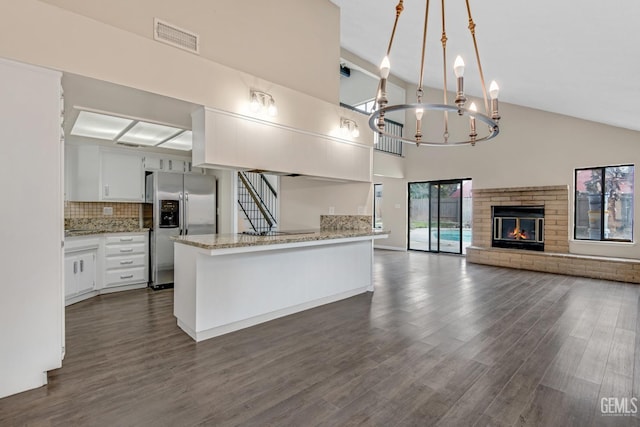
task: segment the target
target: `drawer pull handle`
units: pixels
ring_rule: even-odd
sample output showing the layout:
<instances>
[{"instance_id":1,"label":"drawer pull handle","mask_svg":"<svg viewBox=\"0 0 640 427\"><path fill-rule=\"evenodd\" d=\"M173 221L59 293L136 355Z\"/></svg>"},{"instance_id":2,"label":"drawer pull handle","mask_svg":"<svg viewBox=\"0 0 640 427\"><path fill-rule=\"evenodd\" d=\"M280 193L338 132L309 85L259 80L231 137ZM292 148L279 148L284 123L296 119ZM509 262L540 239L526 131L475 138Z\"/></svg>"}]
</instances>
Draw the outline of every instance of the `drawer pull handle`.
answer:
<instances>
[{"instance_id":1,"label":"drawer pull handle","mask_svg":"<svg viewBox=\"0 0 640 427\"><path fill-rule=\"evenodd\" d=\"M126 249L120 249L120 252L133 252L133 248L128 248Z\"/></svg>"},{"instance_id":2,"label":"drawer pull handle","mask_svg":"<svg viewBox=\"0 0 640 427\"><path fill-rule=\"evenodd\" d=\"M131 275L122 275L121 274L120 279L129 279L134 277L133 274L129 274Z\"/></svg>"},{"instance_id":3,"label":"drawer pull handle","mask_svg":"<svg viewBox=\"0 0 640 427\"><path fill-rule=\"evenodd\" d=\"M127 260L125 261L120 261L120 264L123 265L128 265L133 264L133 260Z\"/></svg>"},{"instance_id":4,"label":"drawer pull handle","mask_svg":"<svg viewBox=\"0 0 640 427\"><path fill-rule=\"evenodd\" d=\"M132 241L133 239L133 237L124 237L120 238L120 241Z\"/></svg>"}]
</instances>

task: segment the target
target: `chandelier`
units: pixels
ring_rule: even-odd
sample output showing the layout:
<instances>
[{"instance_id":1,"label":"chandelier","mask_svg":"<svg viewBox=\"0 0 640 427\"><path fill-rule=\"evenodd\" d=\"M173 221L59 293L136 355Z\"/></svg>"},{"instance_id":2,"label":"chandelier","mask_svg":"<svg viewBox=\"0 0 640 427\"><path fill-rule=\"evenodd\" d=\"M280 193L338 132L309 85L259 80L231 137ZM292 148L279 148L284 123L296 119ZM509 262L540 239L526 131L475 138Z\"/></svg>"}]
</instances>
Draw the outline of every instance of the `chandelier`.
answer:
<instances>
[{"instance_id":1,"label":"chandelier","mask_svg":"<svg viewBox=\"0 0 640 427\"><path fill-rule=\"evenodd\" d=\"M369 119L369 127L379 135L419 145L436 146L475 145L476 142L490 140L499 134L498 94L499 90L497 83L493 80L489 88L490 102L489 102L475 34L475 24L472 18L469 0L465 0L468 17L468 25L472 38L484 101L485 114L478 112L476 105L472 103L466 108L467 99L464 92L464 61L459 55L455 60L453 68L456 79L456 94L453 104L449 104L447 88L447 39L445 21L445 0L441 0L442 5L441 9L442 29L441 37L443 64L443 104L423 103L423 86L428 17L430 1L426 0L425 16L423 31L420 70L415 103L390 105L387 96L386 84L390 71L390 63L389 59L399 18L404 8L403 0L399 0L396 8L396 15L386 54L380 66L380 77L376 99L376 105ZM414 112L416 120L416 132L413 138L405 136L399 136L388 133L385 128L385 114L395 111ZM423 133L423 116L431 111L437 111L442 112L444 130L440 138L434 137L426 137ZM449 113L462 117L468 117L468 137L450 140L449 127ZM485 130L483 126L477 125L476 120L488 126Z\"/></svg>"}]
</instances>

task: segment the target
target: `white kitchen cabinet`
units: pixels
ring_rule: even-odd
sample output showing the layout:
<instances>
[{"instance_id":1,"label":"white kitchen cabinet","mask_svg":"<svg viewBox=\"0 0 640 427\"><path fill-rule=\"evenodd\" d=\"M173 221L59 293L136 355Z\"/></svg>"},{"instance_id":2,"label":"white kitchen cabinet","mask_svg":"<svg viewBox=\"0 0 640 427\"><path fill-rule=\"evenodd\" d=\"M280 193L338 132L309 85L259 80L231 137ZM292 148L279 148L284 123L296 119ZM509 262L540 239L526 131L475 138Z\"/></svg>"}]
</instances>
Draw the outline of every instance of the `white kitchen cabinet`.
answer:
<instances>
[{"instance_id":1,"label":"white kitchen cabinet","mask_svg":"<svg viewBox=\"0 0 640 427\"><path fill-rule=\"evenodd\" d=\"M67 304L78 301L78 299L72 300L73 297L77 297L90 292L94 291L96 282L96 263L97 251L94 249L78 252L67 253L65 256L65 300Z\"/></svg>"},{"instance_id":2,"label":"white kitchen cabinet","mask_svg":"<svg viewBox=\"0 0 640 427\"><path fill-rule=\"evenodd\" d=\"M205 108L201 108L192 114L193 127L198 131L194 133L193 162L198 165L215 168L258 169L280 173L305 175L360 182L371 182L372 158L373 146L344 140L331 135L314 133L230 114L221 111Z\"/></svg>"},{"instance_id":3,"label":"white kitchen cabinet","mask_svg":"<svg viewBox=\"0 0 640 427\"><path fill-rule=\"evenodd\" d=\"M147 171L164 171L165 169L166 160L162 158L156 157L145 156L143 159L144 169Z\"/></svg>"},{"instance_id":4,"label":"white kitchen cabinet","mask_svg":"<svg viewBox=\"0 0 640 427\"><path fill-rule=\"evenodd\" d=\"M65 238L65 255L64 259L65 281L65 305L69 305L83 300L96 295L96 288L99 287L98 273L100 269L99 262L99 254L101 250L101 237L95 236L80 236L80 237Z\"/></svg>"},{"instance_id":5,"label":"white kitchen cabinet","mask_svg":"<svg viewBox=\"0 0 640 427\"><path fill-rule=\"evenodd\" d=\"M138 233L119 233L106 235L104 239L105 268L104 275L104 288L107 290L125 286L129 289L136 287L146 287L148 282L148 232L142 232Z\"/></svg>"},{"instance_id":6,"label":"white kitchen cabinet","mask_svg":"<svg viewBox=\"0 0 640 427\"><path fill-rule=\"evenodd\" d=\"M171 172L185 173L185 166L186 162L184 160L172 159L168 159L167 162L167 167L166 171Z\"/></svg>"},{"instance_id":7,"label":"white kitchen cabinet","mask_svg":"<svg viewBox=\"0 0 640 427\"><path fill-rule=\"evenodd\" d=\"M193 166L191 161L184 159L165 157L145 156L143 159L144 171L158 171L182 173L194 174L201 175L206 174L206 170L207 169Z\"/></svg>"},{"instance_id":8,"label":"white kitchen cabinet","mask_svg":"<svg viewBox=\"0 0 640 427\"><path fill-rule=\"evenodd\" d=\"M185 168L185 173L200 175L202 175L206 174L206 170L205 168L197 167L193 166L191 161L190 163L190 161L186 163Z\"/></svg>"},{"instance_id":9,"label":"white kitchen cabinet","mask_svg":"<svg viewBox=\"0 0 640 427\"><path fill-rule=\"evenodd\" d=\"M100 155L101 167L101 200L108 201L125 201L144 202L144 173L141 156L130 153L125 153L106 151L102 151Z\"/></svg>"},{"instance_id":10,"label":"white kitchen cabinet","mask_svg":"<svg viewBox=\"0 0 640 427\"><path fill-rule=\"evenodd\" d=\"M71 201L94 202L105 201L144 202L144 173L142 158L139 154L129 151L107 148L88 144L65 144L65 188L66 200Z\"/></svg>"}]
</instances>

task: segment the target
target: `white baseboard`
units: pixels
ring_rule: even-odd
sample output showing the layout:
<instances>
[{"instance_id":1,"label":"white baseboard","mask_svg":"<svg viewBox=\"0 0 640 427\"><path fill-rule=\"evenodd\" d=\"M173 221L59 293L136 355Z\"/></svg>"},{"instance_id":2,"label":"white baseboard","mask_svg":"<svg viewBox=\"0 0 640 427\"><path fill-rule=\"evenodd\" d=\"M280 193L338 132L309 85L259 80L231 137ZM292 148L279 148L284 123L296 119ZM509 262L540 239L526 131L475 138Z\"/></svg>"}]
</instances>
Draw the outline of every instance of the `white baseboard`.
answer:
<instances>
[{"instance_id":1,"label":"white baseboard","mask_svg":"<svg viewBox=\"0 0 640 427\"><path fill-rule=\"evenodd\" d=\"M374 248L375 249L380 249L398 251L407 251L407 249L406 248L390 246L379 245L375 245Z\"/></svg>"}]
</instances>

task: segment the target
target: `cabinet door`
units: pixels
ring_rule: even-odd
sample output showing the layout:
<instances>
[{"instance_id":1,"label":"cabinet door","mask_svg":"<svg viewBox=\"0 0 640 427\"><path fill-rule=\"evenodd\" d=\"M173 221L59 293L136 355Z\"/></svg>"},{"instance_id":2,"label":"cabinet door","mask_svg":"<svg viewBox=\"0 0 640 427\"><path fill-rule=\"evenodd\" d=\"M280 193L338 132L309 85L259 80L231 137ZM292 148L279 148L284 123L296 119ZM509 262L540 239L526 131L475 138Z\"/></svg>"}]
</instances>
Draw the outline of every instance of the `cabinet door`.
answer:
<instances>
[{"instance_id":1,"label":"cabinet door","mask_svg":"<svg viewBox=\"0 0 640 427\"><path fill-rule=\"evenodd\" d=\"M164 159L153 157L145 157L143 161L144 163L144 169L148 171L161 171L165 169L167 163L168 162Z\"/></svg>"},{"instance_id":2,"label":"cabinet door","mask_svg":"<svg viewBox=\"0 0 640 427\"><path fill-rule=\"evenodd\" d=\"M144 201L144 172L142 166L142 158L136 155L105 151L101 153L101 183L102 187L101 200L128 201Z\"/></svg>"},{"instance_id":3,"label":"cabinet door","mask_svg":"<svg viewBox=\"0 0 640 427\"><path fill-rule=\"evenodd\" d=\"M65 274L65 297L67 298L76 294L77 292L77 284L78 266L77 257L72 255L66 255L64 260Z\"/></svg>"},{"instance_id":4,"label":"cabinet door","mask_svg":"<svg viewBox=\"0 0 640 427\"><path fill-rule=\"evenodd\" d=\"M94 290L95 286L96 270L96 258L95 251L91 253L85 253L78 256L78 273L77 292L80 293L88 292Z\"/></svg>"},{"instance_id":5,"label":"cabinet door","mask_svg":"<svg viewBox=\"0 0 640 427\"><path fill-rule=\"evenodd\" d=\"M166 170L169 172L175 172L184 173L185 169L185 161L181 160L180 160L171 159L167 160L167 165Z\"/></svg>"}]
</instances>

